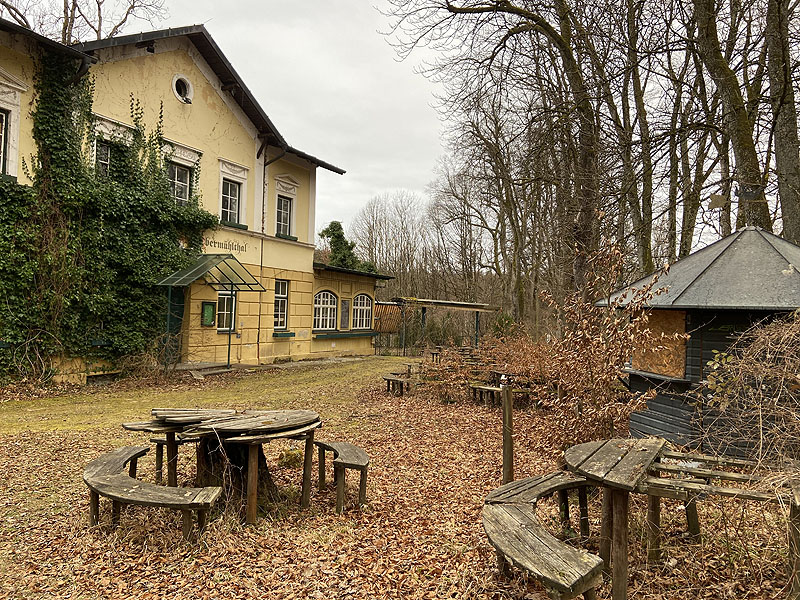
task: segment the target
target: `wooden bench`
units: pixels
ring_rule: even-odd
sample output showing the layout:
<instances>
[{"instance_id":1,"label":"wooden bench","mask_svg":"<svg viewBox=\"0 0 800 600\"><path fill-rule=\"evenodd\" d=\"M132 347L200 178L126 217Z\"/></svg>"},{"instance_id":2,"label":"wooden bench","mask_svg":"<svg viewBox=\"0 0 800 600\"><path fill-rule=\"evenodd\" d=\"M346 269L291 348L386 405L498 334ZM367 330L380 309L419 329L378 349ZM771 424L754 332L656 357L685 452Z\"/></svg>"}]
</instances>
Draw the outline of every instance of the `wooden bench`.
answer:
<instances>
[{"instance_id":1,"label":"wooden bench","mask_svg":"<svg viewBox=\"0 0 800 600\"><path fill-rule=\"evenodd\" d=\"M325 479L325 452L329 451L334 453L334 479L337 488L336 505L336 514L341 513L343 509L345 490L345 469L352 469L360 471L359 498L359 505L367 504L366 493L367 471L369 463L369 457L365 451L347 442L328 442L317 440L313 442L318 448L319 491L323 490L326 484Z\"/></svg>"},{"instance_id":2,"label":"wooden bench","mask_svg":"<svg viewBox=\"0 0 800 600\"><path fill-rule=\"evenodd\" d=\"M410 391L411 387L411 382L408 378L392 375L390 376L385 376L382 378L386 381L387 387L387 392L402 397L405 391Z\"/></svg>"},{"instance_id":3,"label":"wooden bench","mask_svg":"<svg viewBox=\"0 0 800 600\"><path fill-rule=\"evenodd\" d=\"M155 468L155 483L160 484L163 482L163 462L164 448L167 444L167 439L164 437L156 437L154 438L150 438L150 442L156 445ZM200 441L200 437L176 437L176 445L180 446L185 444L196 443ZM177 460L177 455L174 459Z\"/></svg>"},{"instance_id":4,"label":"wooden bench","mask_svg":"<svg viewBox=\"0 0 800 600\"><path fill-rule=\"evenodd\" d=\"M207 513L222 492L221 487L187 488L166 487L135 479L138 459L150 450L146 447L126 446L103 455L89 463L85 468L83 478L90 490L89 495L90 504L89 513L90 526L98 525L99 521L99 497L103 496L112 499L112 526L116 527L119 523L122 504L130 504L168 508L182 511L182 528L184 539L190 539L192 527L192 511L197 510L198 528L202 531L206 523ZM128 465L128 473L123 473Z\"/></svg>"},{"instance_id":5,"label":"wooden bench","mask_svg":"<svg viewBox=\"0 0 800 600\"><path fill-rule=\"evenodd\" d=\"M568 514L567 493L574 488L579 490L582 537L588 537L588 516L586 494L586 487L591 484L584 478L570 473L558 471L541 477L528 478L501 486L487 496L482 513L483 525L490 542L497 550L501 571L505 572L505 561L530 573L542 582L551 598L562 600L574 598L582 594L585 600L594 600L596 596L595 588L601 583L603 562L599 557L571 547L551 535L537 517L536 504L540 499L558 493L562 521L569 518Z\"/></svg>"}]
</instances>

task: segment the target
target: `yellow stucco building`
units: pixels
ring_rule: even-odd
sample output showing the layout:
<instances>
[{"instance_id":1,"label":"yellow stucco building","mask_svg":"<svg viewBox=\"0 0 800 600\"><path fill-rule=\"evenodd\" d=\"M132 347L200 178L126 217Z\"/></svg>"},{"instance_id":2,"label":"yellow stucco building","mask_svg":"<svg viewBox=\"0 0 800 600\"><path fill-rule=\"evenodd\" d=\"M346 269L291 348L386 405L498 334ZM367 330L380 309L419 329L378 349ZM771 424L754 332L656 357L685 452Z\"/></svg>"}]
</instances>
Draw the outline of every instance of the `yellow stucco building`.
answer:
<instances>
[{"instance_id":1,"label":"yellow stucco building","mask_svg":"<svg viewBox=\"0 0 800 600\"><path fill-rule=\"evenodd\" d=\"M372 353L373 313L376 283L389 277L314 264L316 171L319 167L343 175L343 170L295 148L286 142L203 26L192 26L89 42L70 48L55 44L85 62L94 81L95 140L91 141L96 170L110 169L115 149L133 129L131 101L139 102L146 125L154 125L162 114L167 159L165 167L176 203L199 197L202 207L220 217L220 226L204 235L204 250L218 271L237 260L251 285L219 285L202 267L170 288L172 318L179 321L181 361L192 363L226 363L263 364L279 360ZM46 42L8 22L0 21L0 112L3 128L3 172L26 182L20 160L34 154L30 118L37 44Z\"/></svg>"}]
</instances>

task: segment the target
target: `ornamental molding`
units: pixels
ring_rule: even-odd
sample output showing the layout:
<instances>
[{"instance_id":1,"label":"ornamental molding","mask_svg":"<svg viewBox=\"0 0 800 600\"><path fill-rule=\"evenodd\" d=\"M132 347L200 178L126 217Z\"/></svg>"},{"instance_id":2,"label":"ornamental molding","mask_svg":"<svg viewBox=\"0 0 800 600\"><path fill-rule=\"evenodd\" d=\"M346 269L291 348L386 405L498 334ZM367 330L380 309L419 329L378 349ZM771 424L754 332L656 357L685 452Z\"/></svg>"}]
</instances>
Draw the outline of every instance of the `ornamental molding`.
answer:
<instances>
[{"instance_id":1,"label":"ornamental molding","mask_svg":"<svg viewBox=\"0 0 800 600\"><path fill-rule=\"evenodd\" d=\"M16 77L1 67L0 68L0 86L22 93L26 92L29 89L25 82Z\"/></svg>"},{"instance_id":2,"label":"ornamental molding","mask_svg":"<svg viewBox=\"0 0 800 600\"><path fill-rule=\"evenodd\" d=\"M283 174L275 176L276 187L277 191L295 196L297 195L297 190L300 184L300 182L289 174Z\"/></svg>"},{"instance_id":3,"label":"ornamental molding","mask_svg":"<svg viewBox=\"0 0 800 600\"><path fill-rule=\"evenodd\" d=\"M247 179L249 169L243 166L221 158L219 160L221 174L229 176L243 180Z\"/></svg>"}]
</instances>

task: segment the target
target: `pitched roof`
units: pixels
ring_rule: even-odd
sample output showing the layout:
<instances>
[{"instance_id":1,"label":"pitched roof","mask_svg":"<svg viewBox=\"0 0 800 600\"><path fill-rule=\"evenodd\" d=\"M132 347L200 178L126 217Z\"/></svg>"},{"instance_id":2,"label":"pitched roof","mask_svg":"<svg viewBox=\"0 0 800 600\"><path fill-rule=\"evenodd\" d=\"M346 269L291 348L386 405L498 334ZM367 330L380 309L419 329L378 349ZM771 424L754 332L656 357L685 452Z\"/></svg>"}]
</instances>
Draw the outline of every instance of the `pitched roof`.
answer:
<instances>
[{"instance_id":1,"label":"pitched roof","mask_svg":"<svg viewBox=\"0 0 800 600\"><path fill-rule=\"evenodd\" d=\"M277 129L251 92L203 25L187 26L109 38L77 44L73 47L84 52L91 52L95 50L123 46L131 44L144 45L158 40L184 36L189 39L220 80L224 90L228 91L262 136L272 145L287 149L287 151L316 165L338 174L344 174L344 170L318 158L290 146Z\"/></svg>"},{"instance_id":2,"label":"pitched roof","mask_svg":"<svg viewBox=\"0 0 800 600\"><path fill-rule=\"evenodd\" d=\"M694 309L789 310L800 308L800 247L758 227L746 227L672 264L667 274L659 277L656 287L667 289L650 300L649 306L656 308ZM652 275L641 279L611 295L612 301L634 289L641 288L651 281Z\"/></svg>"},{"instance_id":3,"label":"pitched roof","mask_svg":"<svg viewBox=\"0 0 800 600\"><path fill-rule=\"evenodd\" d=\"M4 31L25 36L35 41L41 46L45 47L49 50L58 52L77 59L94 62L96 59L78 50L50 39L14 22L0 18L0 31Z\"/></svg>"}]
</instances>

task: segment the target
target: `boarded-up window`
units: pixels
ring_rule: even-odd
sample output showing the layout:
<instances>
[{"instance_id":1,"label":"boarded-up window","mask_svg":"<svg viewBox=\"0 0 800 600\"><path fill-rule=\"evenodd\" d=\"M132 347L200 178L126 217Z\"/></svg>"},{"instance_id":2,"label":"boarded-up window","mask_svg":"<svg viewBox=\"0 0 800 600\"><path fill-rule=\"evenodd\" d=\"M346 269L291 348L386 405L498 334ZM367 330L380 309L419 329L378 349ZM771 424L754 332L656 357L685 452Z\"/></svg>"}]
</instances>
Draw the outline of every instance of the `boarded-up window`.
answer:
<instances>
[{"instance_id":1,"label":"boarded-up window","mask_svg":"<svg viewBox=\"0 0 800 600\"><path fill-rule=\"evenodd\" d=\"M649 316L648 326L655 339L655 343L662 348L656 350L638 351L633 355L632 365L634 369L676 378L685 378L686 351L686 338L674 339L675 334L686 334L686 311L670 310L651 310Z\"/></svg>"}]
</instances>

